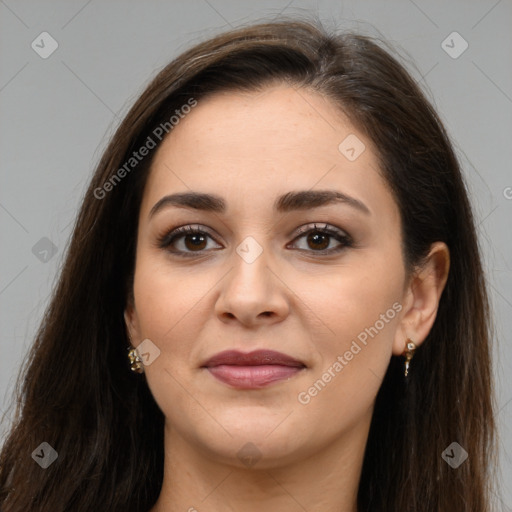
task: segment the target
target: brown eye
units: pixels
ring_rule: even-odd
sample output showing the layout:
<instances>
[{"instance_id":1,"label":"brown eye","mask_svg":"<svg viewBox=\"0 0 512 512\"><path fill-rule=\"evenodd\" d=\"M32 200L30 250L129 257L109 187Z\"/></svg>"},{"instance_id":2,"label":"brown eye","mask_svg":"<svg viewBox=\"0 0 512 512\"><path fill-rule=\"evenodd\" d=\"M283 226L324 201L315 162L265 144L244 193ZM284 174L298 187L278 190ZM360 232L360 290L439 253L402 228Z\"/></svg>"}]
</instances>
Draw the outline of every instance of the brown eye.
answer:
<instances>
[{"instance_id":1,"label":"brown eye","mask_svg":"<svg viewBox=\"0 0 512 512\"><path fill-rule=\"evenodd\" d=\"M186 248L193 251L197 249L204 249L206 245L206 237L202 234L188 234L183 236L184 242Z\"/></svg>"},{"instance_id":2,"label":"brown eye","mask_svg":"<svg viewBox=\"0 0 512 512\"><path fill-rule=\"evenodd\" d=\"M216 243L212 236L206 231L197 227L193 227L189 225L177 228L158 238L158 247L166 250L175 255L184 257L204 254L208 252L207 250L223 248L222 246L212 247L208 247L209 239ZM306 239L305 247L298 247L299 250L324 255L335 253L354 245L351 237L336 227L331 228L326 226L322 228L315 226L307 226L299 229L299 234L291 244L297 248L297 241L301 239ZM333 241L338 243L334 247L330 247Z\"/></svg>"},{"instance_id":3,"label":"brown eye","mask_svg":"<svg viewBox=\"0 0 512 512\"><path fill-rule=\"evenodd\" d=\"M188 226L184 226L175 229L159 238L158 243L159 247L179 256L186 256L193 255L195 253L199 254L204 252L208 245L208 239L214 240L213 239L210 234L203 230L196 227Z\"/></svg>"},{"instance_id":4,"label":"brown eye","mask_svg":"<svg viewBox=\"0 0 512 512\"><path fill-rule=\"evenodd\" d=\"M312 252L316 252L320 254L329 254L338 252L347 247L351 247L353 244L351 237L337 228L332 228L327 225L319 227L315 224L312 226L305 226L299 230L299 236L295 238L294 243L299 240L305 237L306 243L306 247L298 247L300 250ZM329 247L332 240L337 241L338 242L337 246Z\"/></svg>"},{"instance_id":5,"label":"brown eye","mask_svg":"<svg viewBox=\"0 0 512 512\"><path fill-rule=\"evenodd\" d=\"M318 232L310 232L307 237L307 242L309 243L311 248L316 249L325 250L329 245L330 239L329 241L330 236L324 233Z\"/></svg>"}]
</instances>

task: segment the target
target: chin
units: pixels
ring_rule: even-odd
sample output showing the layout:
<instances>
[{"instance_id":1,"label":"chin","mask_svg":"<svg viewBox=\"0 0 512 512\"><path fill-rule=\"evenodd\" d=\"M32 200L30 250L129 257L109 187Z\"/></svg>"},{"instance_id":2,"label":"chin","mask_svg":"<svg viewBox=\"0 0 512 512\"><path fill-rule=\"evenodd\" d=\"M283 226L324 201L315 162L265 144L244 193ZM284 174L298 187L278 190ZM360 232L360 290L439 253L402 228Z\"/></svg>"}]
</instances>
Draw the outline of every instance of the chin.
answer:
<instances>
[{"instance_id":1,"label":"chin","mask_svg":"<svg viewBox=\"0 0 512 512\"><path fill-rule=\"evenodd\" d=\"M210 458L216 462L221 462L227 465L254 470L264 470L281 467L297 461L304 456L305 450L299 445L289 445L290 433L286 432L284 437L278 436L268 436L268 432L253 431L236 434L226 443L224 438L217 443L209 441L209 445L205 447L210 454Z\"/></svg>"},{"instance_id":2,"label":"chin","mask_svg":"<svg viewBox=\"0 0 512 512\"><path fill-rule=\"evenodd\" d=\"M315 447L310 445L314 438L313 431L309 436L305 431L294 426L287 415L290 411L281 414L278 420L272 415L263 418L261 411L257 413L247 413L242 417L238 417L236 421L228 422L219 418L219 423L225 427L229 434L219 427L212 435L211 427L205 431L195 431L193 443L196 447L200 446L212 461L219 462L232 466L257 470L281 467L299 460L308 456L309 452L314 453ZM241 415L244 411L238 411Z\"/></svg>"}]
</instances>

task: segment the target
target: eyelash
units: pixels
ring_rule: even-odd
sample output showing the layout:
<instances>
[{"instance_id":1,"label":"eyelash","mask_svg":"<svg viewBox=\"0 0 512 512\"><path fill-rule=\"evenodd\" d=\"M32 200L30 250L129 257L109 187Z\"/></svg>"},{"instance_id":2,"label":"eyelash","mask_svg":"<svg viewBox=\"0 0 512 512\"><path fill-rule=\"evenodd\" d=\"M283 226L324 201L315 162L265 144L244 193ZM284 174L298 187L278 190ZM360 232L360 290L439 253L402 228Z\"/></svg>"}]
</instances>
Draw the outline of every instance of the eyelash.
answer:
<instances>
[{"instance_id":1,"label":"eyelash","mask_svg":"<svg viewBox=\"0 0 512 512\"><path fill-rule=\"evenodd\" d=\"M312 252L321 255L330 255L341 251L349 247L353 247L353 241L351 237L335 227L331 227L327 224L319 228L315 222L311 228L311 225L300 227L293 241L294 242L305 235L311 233L320 233L334 238L342 244L336 248L320 250L321 251L300 249L301 251ZM162 249L166 249L174 255L181 257L193 257L197 255L201 255L206 250L194 251L189 251L171 250L169 248L175 241L188 235L201 234L213 238L207 231L188 225L171 230L158 238L158 247Z\"/></svg>"}]
</instances>

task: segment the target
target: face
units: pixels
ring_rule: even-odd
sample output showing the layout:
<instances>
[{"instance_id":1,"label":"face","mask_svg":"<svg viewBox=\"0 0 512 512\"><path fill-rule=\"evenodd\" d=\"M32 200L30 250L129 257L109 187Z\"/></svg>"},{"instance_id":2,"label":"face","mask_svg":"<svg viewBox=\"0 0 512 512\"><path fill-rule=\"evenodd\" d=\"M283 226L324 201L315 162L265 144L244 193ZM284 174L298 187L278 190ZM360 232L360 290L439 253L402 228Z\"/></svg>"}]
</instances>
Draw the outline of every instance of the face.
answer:
<instances>
[{"instance_id":1,"label":"face","mask_svg":"<svg viewBox=\"0 0 512 512\"><path fill-rule=\"evenodd\" d=\"M145 189L140 211L134 284L134 304L127 309L126 317L134 347L146 339L145 371L149 388L166 418L166 427L176 438L208 456L243 465L240 454L252 442L257 448L262 467L298 460L350 436L351 432L367 430L375 398L393 353L400 353L401 312L406 278L402 254L399 210L380 172L375 148L330 101L315 92L276 85L256 93L221 92L201 101L173 129L157 151ZM258 350L274 350L294 360L293 364L275 359L260 361L260 366L204 366L211 357L228 349L246 353ZM167 196L184 193L213 195L215 200L175 200ZM193 232L176 232L176 228L192 228Z\"/></svg>"}]
</instances>

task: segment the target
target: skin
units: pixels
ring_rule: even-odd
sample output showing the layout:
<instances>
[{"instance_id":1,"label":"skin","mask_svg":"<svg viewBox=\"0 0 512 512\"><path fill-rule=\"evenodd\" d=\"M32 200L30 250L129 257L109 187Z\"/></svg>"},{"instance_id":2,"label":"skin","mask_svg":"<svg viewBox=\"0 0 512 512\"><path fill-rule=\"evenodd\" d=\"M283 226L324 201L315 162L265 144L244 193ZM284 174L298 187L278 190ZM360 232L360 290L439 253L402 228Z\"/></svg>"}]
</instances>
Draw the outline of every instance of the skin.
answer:
<instances>
[{"instance_id":1,"label":"skin","mask_svg":"<svg viewBox=\"0 0 512 512\"><path fill-rule=\"evenodd\" d=\"M420 345L432 327L449 268L449 251L443 243L434 244L425 265L411 276L406 273L402 254L399 209L380 171L375 147L329 100L312 91L275 84L259 92L218 93L200 101L163 142L155 157L140 208L133 302L126 309L125 318L133 346L148 338L161 352L144 370L150 390L165 416L165 473L161 494L151 512L207 510L211 512L278 510L284 512L355 512L357 490L374 402L391 357L402 355L408 337ZM277 350L304 362L308 367L292 377L258 390L238 390L219 381L200 365L211 356L228 348L248 352L260 348ZM272 210L275 198L288 192L304 190L338 190L366 204L369 214L342 202L279 214ZM351 360L306 404L298 402L298 394L308 390L350 347L359 334L377 322L396 302L401 308ZM167 194L193 191L221 195L228 205L225 214L168 206L149 216L153 206ZM174 240L173 248L193 254L187 259L158 246L158 237L181 225L197 224L208 233L199 250L185 236ZM344 246L331 236L316 242L296 233L299 226L314 228L313 224L335 226L352 237L354 246ZM355 134L367 148L351 162L337 148L349 134ZM235 251L246 237L254 237L263 252L250 264ZM248 443L255 444L259 458L251 466L236 454ZM342 246L342 251L323 256L319 251Z\"/></svg>"}]
</instances>

